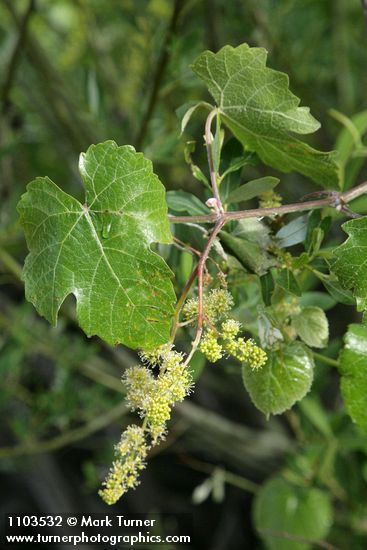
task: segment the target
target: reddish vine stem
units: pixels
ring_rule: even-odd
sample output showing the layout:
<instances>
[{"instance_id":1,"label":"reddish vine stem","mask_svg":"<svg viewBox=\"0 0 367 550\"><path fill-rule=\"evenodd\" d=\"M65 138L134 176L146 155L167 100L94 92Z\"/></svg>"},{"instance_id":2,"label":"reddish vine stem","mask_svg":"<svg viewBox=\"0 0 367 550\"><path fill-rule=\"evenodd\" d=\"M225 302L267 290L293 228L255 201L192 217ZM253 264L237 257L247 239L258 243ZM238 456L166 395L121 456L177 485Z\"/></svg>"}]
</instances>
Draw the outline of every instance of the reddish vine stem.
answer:
<instances>
[{"instance_id":1,"label":"reddish vine stem","mask_svg":"<svg viewBox=\"0 0 367 550\"><path fill-rule=\"evenodd\" d=\"M194 341L193 340L191 351L186 360L186 364L188 363L198 347L202 335L204 316L204 273L205 265L212 247L218 234L226 221L219 219L213 229L206 245L202 253L197 266L198 290L198 319L196 333Z\"/></svg>"},{"instance_id":2,"label":"reddish vine stem","mask_svg":"<svg viewBox=\"0 0 367 550\"><path fill-rule=\"evenodd\" d=\"M367 182L365 182L350 190L343 193L331 192L328 197L322 199L289 204L274 208L261 208L241 211L217 213L215 212L206 215L190 216L169 216L170 223L187 223L191 222L200 223L205 223L216 222L221 220L225 223L232 220L236 220L248 218L262 217L287 214L287 213L307 211L327 207L333 207L340 211L343 206L367 192Z\"/></svg>"},{"instance_id":3,"label":"reddish vine stem","mask_svg":"<svg viewBox=\"0 0 367 550\"><path fill-rule=\"evenodd\" d=\"M215 205L218 215L215 225L210 235L207 243L199 259L196 272L198 280L198 319L196 333L192 346L191 351L186 360L187 365L198 346L202 335L204 319L204 274L208 257L217 236L226 221L224 217L224 209L220 198L217 180L217 173L215 167L213 156L213 139L211 130L211 126L215 116L217 116L217 111L213 110L209 114L206 120L205 129L205 141L207 152L210 179L214 198L216 202Z\"/></svg>"},{"instance_id":4,"label":"reddish vine stem","mask_svg":"<svg viewBox=\"0 0 367 550\"><path fill-rule=\"evenodd\" d=\"M199 257L201 256L201 252L198 250L192 247L186 243L174 236L173 237L173 241L189 252Z\"/></svg>"},{"instance_id":5,"label":"reddish vine stem","mask_svg":"<svg viewBox=\"0 0 367 550\"><path fill-rule=\"evenodd\" d=\"M176 305L172 328L171 333L171 342L173 342L179 325L179 318L181 310L184 304L188 294L192 286L192 285L196 278L198 269L198 264L191 274L179 299Z\"/></svg>"},{"instance_id":6,"label":"reddish vine stem","mask_svg":"<svg viewBox=\"0 0 367 550\"><path fill-rule=\"evenodd\" d=\"M198 263L197 269L198 283L198 300L199 304L198 315L198 328L202 328L204 314L203 307L203 284L204 270L207 259L212 246L213 246L215 239L220 231L225 222L223 220L219 220L216 224L209 238L205 248L202 254Z\"/></svg>"},{"instance_id":7,"label":"reddish vine stem","mask_svg":"<svg viewBox=\"0 0 367 550\"><path fill-rule=\"evenodd\" d=\"M209 256L210 251L218 234L225 223L225 219L223 218L224 210L220 197L217 182L217 174L214 163L213 154L213 139L211 131L211 125L214 118L217 114L217 110L213 110L209 114L206 120L205 129L205 139L212 190L216 203L216 209L220 217L217 219L204 250L199 254L199 258L197 266L193 271L177 304L173 324L171 335L171 340L173 340L179 325L179 316L189 291L196 277L198 278L198 320L195 338L192 344L191 352L186 359L185 364L188 364L191 358L195 352L200 341L204 322L204 275L206 267L206 262Z\"/></svg>"},{"instance_id":8,"label":"reddish vine stem","mask_svg":"<svg viewBox=\"0 0 367 550\"><path fill-rule=\"evenodd\" d=\"M199 259L202 253L202 252L192 247L174 236L173 235L173 239L174 243L175 243L181 247L181 249L190 253L194 256L196 255ZM208 256L208 260L210 260L217 270L219 272L223 274L222 270L218 264L213 258L209 257ZM206 273L207 272L207 268L205 268Z\"/></svg>"}]
</instances>

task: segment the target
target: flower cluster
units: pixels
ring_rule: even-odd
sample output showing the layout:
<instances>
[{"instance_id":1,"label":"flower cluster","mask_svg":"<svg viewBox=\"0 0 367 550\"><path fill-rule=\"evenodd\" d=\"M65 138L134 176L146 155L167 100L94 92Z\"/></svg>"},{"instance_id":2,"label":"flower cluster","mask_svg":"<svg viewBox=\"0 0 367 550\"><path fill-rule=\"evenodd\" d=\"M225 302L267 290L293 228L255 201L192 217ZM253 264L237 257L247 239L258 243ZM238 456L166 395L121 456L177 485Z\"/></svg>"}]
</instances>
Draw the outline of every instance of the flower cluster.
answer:
<instances>
[{"instance_id":1,"label":"flower cluster","mask_svg":"<svg viewBox=\"0 0 367 550\"><path fill-rule=\"evenodd\" d=\"M239 322L227 317L233 305L233 299L230 293L225 289L219 289L214 289L204 296L204 321L205 331L201 339L199 349L207 358L211 362L216 362L225 356L231 356L237 359L242 363L247 365L251 368L256 369L262 367L267 361L267 353L255 344L254 340L238 337L241 327ZM184 307L183 311L187 321L193 322L198 315L198 299L189 299Z\"/></svg>"},{"instance_id":2,"label":"flower cluster","mask_svg":"<svg viewBox=\"0 0 367 550\"><path fill-rule=\"evenodd\" d=\"M191 375L188 369L184 363L182 354L173 351L169 351L163 358L160 368L160 373L154 382L154 386L151 391L147 393L146 398L141 408L141 414L146 420L147 426L154 444L165 435L166 429L166 423L170 419L172 406L177 402L181 401L190 393L193 384Z\"/></svg>"},{"instance_id":3,"label":"flower cluster","mask_svg":"<svg viewBox=\"0 0 367 550\"><path fill-rule=\"evenodd\" d=\"M256 345L253 339L245 339L236 335L240 332L240 323L232 319L228 319L221 324L221 332L211 329L206 331L200 343L200 350L210 362L215 362L222 358L224 355L231 356L253 369L261 368L267 362L267 356L266 352Z\"/></svg>"},{"instance_id":4,"label":"flower cluster","mask_svg":"<svg viewBox=\"0 0 367 550\"><path fill-rule=\"evenodd\" d=\"M204 305L205 317L209 323L214 324L220 320L227 317L234 304L232 296L226 289L221 288L212 289L212 290L204 296L203 305ZM198 315L198 299L189 299L186 303L183 309L183 313L187 321L194 322Z\"/></svg>"},{"instance_id":5,"label":"flower cluster","mask_svg":"<svg viewBox=\"0 0 367 550\"><path fill-rule=\"evenodd\" d=\"M260 196L260 200L259 204L260 208L276 208L282 205L282 197L277 193L272 190L271 190L263 192Z\"/></svg>"},{"instance_id":6,"label":"flower cluster","mask_svg":"<svg viewBox=\"0 0 367 550\"><path fill-rule=\"evenodd\" d=\"M103 484L104 488L99 491L99 494L106 503L110 505L115 503L120 497L130 489L135 487L139 484L138 477L139 471L145 467L145 460L148 449L145 438L144 429L135 425L129 425L122 435L120 441L115 447L115 451L116 459L106 479Z\"/></svg>"},{"instance_id":7,"label":"flower cluster","mask_svg":"<svg viewBox=\"0 0 367 550\"><path fill-rule=\"evenodd\" d=\"M171 416L172 408L176 402L182 401L192 390L193 380L183 354L174 350L170 343L151 350L140 352L141 363L126 370L122 379L126 392L127 405L131 411L137 411L143 422L141 427L134 425L128 426L115 449L116 458L99 494L107 504L113 504L128 490L137 486L139 473L145 466L145 459L150 448L158 443L165 437L167 423ZM226 288L217 288L206 292L204 298L204 332L199 348L211 362L216 362L224 356L231 356L254 369L263 366L267 359L266 353L251 339L245 339L239 336L241 328L240 323L228 317L233 305L233 298ZM188 324L197 320L199 312L198 299L189 299L182 310Z\"/></svg>"},{"instance_id":8,"label":"flower cluster","mask_svg":"<svg viewBox=\"0 0 367 550\"><path fill-rule=\"evenodd\" d=\"M222 345L218 343L216 332L217 331L209 329L204 335L201 340L199 350L205 355L208 360L213 363L219 360L223 357L223 349Z\"/></svg>"},{"instance_id":9,"label":"flower cluster","mask_svg":"<svg viewBox=\"0 0 367 550\"><path fill-rule=\"evenodd\" d=\"M182 354L172 349L169 344L152 351L140 353L143 364L127 369L122 380L127 392L127 405L133 411L138 411L143 421L143 426L139 427L135 425L129 426L122 435L121 441L116 447L116 459L102 489L99 494L107 504L113 504L129 489L135 487L138 483L137 478L139 471L145 467L144 460L150 447L158 443L165 435L167 422L170 418L172 408L176 402L182 401L191 391L193 384L192 377ZM156 367L159 371L156 377L150 367Z\"/></svg>"},{"instance_id":10,"label":"flower cluster","mask_svg":"<svg viewBox=\"0 0 367 550\"><path fill-rule=\"evenodd\" d=\"M255 369L261 368L266 363L267 359L267 355L265 351L256 345L256 343L251 339L238 338L236 339L226 340L224 343L224 347L227 353L237 359L242 363L248 365L250 368Z\"/></svg>"}]
</instances>

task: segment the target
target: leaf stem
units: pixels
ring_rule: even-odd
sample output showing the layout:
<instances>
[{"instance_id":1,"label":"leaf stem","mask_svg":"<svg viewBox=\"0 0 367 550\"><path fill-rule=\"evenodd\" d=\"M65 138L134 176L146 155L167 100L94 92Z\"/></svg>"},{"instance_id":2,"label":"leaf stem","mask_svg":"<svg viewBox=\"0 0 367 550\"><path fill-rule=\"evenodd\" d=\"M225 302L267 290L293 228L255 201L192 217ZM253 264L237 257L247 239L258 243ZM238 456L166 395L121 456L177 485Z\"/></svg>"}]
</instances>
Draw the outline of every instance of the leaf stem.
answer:
<instances>
[{"instance_id":1,"label":"leaf stem","mask_svg":"<svg viewBox=\"0 0 367 550\"><path fill-rule=\"evenodd\" d=\"M210 177L211 184L214 198L216 199L216 205L220 214L223 214L224 210L220 197L217 182L217 175L214 164L212 144L213 144L213 139L211 129L211 125L214 118L218 113L217 109L213 109L209 114L206 120L205 129L205 141L207 152L208 161Z\"/></svg>"},{"instance_id":2,"label":"leaf stem","mask_svg":"<svg viewBox=\"0 0 367 550\"><path fill-rule=\"evenodd\" d=\"M319 353L312 351L314 352L312 352L315 359L325 364L338 368L340 367L340 365L339 361L336 360L328 357Z\"/></svg>"},{"instance_id":3,"label":"leaf stem","mask_svg":"<svg viewBox=\"0 0 367 550\"><path fill-rule=\"evenodd\" d=\"M201 254L201 252L184 242L177 238L178 237L173 236L173 241L179 245L181 249L182 250L190 252L193 255L200 256Z\"/></svg>"}]
</instances>

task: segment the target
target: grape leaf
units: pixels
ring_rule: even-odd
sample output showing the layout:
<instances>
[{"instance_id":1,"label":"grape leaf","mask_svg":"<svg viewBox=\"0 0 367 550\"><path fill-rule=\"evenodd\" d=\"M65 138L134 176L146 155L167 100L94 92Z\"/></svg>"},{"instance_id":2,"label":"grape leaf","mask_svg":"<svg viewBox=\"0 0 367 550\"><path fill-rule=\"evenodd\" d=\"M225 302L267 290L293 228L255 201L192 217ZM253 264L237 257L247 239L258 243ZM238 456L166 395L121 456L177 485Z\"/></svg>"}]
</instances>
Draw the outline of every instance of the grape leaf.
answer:
<instances>
[{"instance_id":1,"label":"grape leaf","mask_svg":"<svg viewBox=\"0 0 367 550\"><path fill-rule=\"evenodd\" d=\"M244 151L242 144L236 139L234 137L230 137L223 145L221 153L221 162L220 171L221 175L220 182L220 193L223 204L227 202L227 198L231 192L235 190L240 184L240 176L243 166L254 166L260 162L255 152Z\"/></svg>"},{"instance_id":2,"label":"grape leaf","mask_svg":"<svg viewBox=\"0 0 367 550\"><path fill-rule=\"evenodd\" d=\"M287 292L296 296L301 296L302 292L296 278L293 273L289 270L284 268L280 270L277 277L275 281L277 285Z\"/></svg>"},{"instance_id":3,"label":"grape leaf","mask_svg":"<svg viewBox=\"0 0 367 550\"><path fill-rule=\"evenodd\" d=\"M225 171L221 176L221 181L223 181L228 175L238 171L246 165L255 163L254 154L252 153L243 153L242 156L236 157L231 160L228 167ZM223 161L223 148L222 151L222 156L221 161Z\"/></svg>"},{"instance_id":4,"label":"grape leaf","mask_svg":"<svg viewBox=\"0 0 367 550\"><path fill-rule=\"evenodd\" d=\"M210 211L194 194L183 191L175 190L173 191L167 191L166 196L167 203L170 209L177 212L186 212L192 215L198 215L209 214Z\"/></svg>"},{"instance_id":5,"label":"grape leaf","mask_svg":"<svg viewBox=\"0 0 367 550\"><path fill-rule=\"evenodd\" d=\"M189 166L193 177L211 189L211 187L207 178L200 168L193 162L192 158L192 154L196 148L196 141L191 140L191 141L186 142L184 149L184 157L186 162Z\"/></svg>"},{"instance_id":6,"label":"grape leaf","mask_svg":"<svg viewBox=\"0 0 367 550\"><path fill-rule=\"evenodd\" d=\"M307 226L307 216L299 216L291 221L285 225L277 232L276 237L278 241L278 245L280 248L284 248L292 246L299 243L304 242L306 236Z\"/></svg>"},{"instance_id":7,"label":"grape leaf","mask_svg":"<svg viewBox=\"0 0 367 550\"><path fill-rule=\"evenodd\" d=\"M176 113L181 122L181 135L185 131L186 127L195 111L199 108L204 107L210 111L213 106L204 101L197 102L193 102L189 102L179 107L176 111Z\"/></svg>"},{"instance_id":8,"label":"grape leaf","mask_svg":"<svg viewBox=\"0 0 367 550\"><path fill-rule=\"evenodd\" d=\"M255 499L253 512L255 525L265 543L267 550L312 550L314 540L323 540L327 535L331 526L333 513L329 495L325 492L313 487L296 487L280 477L274 477L265 483L261 488Z\"/></svg>"},{"instance_id":9,"label":"grape leaf","mask_svg":"<svg viewBox=\"0 0 367 550\"><path fill-rule=\"evenodd\" d=\"M367 327L363 325L351 324L344 338L345 346L340 356L341 390L342 396L348 413L351 417L353 421L367 431Z\"/></svg>"},{"instance_id":10,"label":"grape leaf","mask_svg":"<svg viewBox=\"0 0 367 550\"><path fill-rule=\"evenodd\" d=\"M77 317L82 328L88 336L97 335L111 344L123 343L132 348L150 348L168 341L175 297L171 280L172 273L162 258L149 248L152 242L170 243L172 238L169 229L164 187L152 170L152 163L130 146L118 147L112 140L91 147L80 158L80 169L86 193L84 205L64 192L47 177L37 178L30 183L18 206L21 224L24 229L30 253L26 259L23 275L25 283L26 297L46 319L56 325L59 307L69 294L73 294L77 302Z\"/></svg>"},{"instance_id":11,"label":"grape leaf","mask_svg":"<svg viewBox=\"0 0 367 550\"><path fill-rule=\"evenodd\" d=\"M335 300L346 305L355 305L356 301L351 291L342 287L338 279L334 273L329 274L325 274L315 270L314 273L321 281L324 287Z\"/></svg>"},{"instance_id":12,"label":"grape leaf","mask_svg":"<svg viewBox=\"0 0 367 550\"><path fill-rule=\"evenodd\" d=\"M252 369L243 365L242 372L244 384L255 406L266 415L273 414L279 414L292 407L293 404L304 397L310 389L312 383L314 362L310 350L300 342L292 342L291 344L282 346L278 351L268 351L268 361L261 369Z\"/></svg>"},{"instance_id":13,"label":"grape leaf","mask_svg":"<svg viewBox=\"0 0 367 550\"><path fill-rule=\"evenodd\" d=\"M337 304L337 300L333 297L325 292L317 291L308 291L303 293L299 300L299 305L302 307L307 307L312 306L320 307L322 310L327 311L333 308Z\"/></svg>"},{"instance_id":14,"label":"grape leaf","mask_svg":"<svg viewBox=\"0 0 367 550\"><path fill-rule=\"evenodd\" d=\"M337 276L342 286L353 291L357 303L357 307L359 311L367 309L367 217L350 220L342 225L343 230L349 235L348 239L341 245L334 250L334 254L336 261L331 265L332 270Z\"/></svg>"},{"instance_id":15,"label":"grape leaf","mask_svg":"<svg viewBox=\"0 0 367 550\"><path fill-rule=\"evenodd\" d=\"M260 277L260 284L262 296L264 303L267 307L271 305L271 299L275 286L273 276L270 270L269 271Z\"/></svg>"},{"instance_id":16,"label":"grape leaf","mask_svg":"<svg viewBox=\"0 0 367 550\"><path fill-rule=\"evenodd\" d=\"M237 237L225 231L221 231L220 236L220 241L228 251L234 255L245 268L259 275L263 275L270 267L274 265L274 260L269 255L265 249L257 243L243 237Z\"/></svg>"},{"instance_id":17,"label":"grape leaf","mask_svg":"<svg viewBox=\"0 0 367 550\"><path fill-rule=\"evenodd\" d=\"M229 195L226 201L228 203L234 203L243 201L247 201L267 191L274 189L280 181L278 178L269 176L261 178L250 181L236 189Z\"/></svg>"},{"instance_id":18,"label":"grape leaf","mask_svg":"<svg viewBox=\"0 0 367 550\"><path fill-rule=\"evenodd\" d=\"M320 152L292 136L292 134L309 134L319 129L319 124L312 116L307 107L299 107L299 99L289 91L289 80L286 74L267 68L266 63L267 51L262 48L251 48L245 43L236 48L225 46L215 54L209 51L204 52L197 58L192 67L194 72L205 82L211 94L218 105L222 120L247 150L256 152L263 162L284 172L295 171L307 176L326 188L334 188L339 186L339 168L335 161L336 153Z\"/></svg>"},{"instance_id":19,"label":"grape leaf","mask_svg":"<svg viewBox=\"0 0 367 550\"><path fill-rule=\"evenodd\" d=\"M309 346L313 347L322 348L327 345L329 334L329 327L328 320L323 310L319 307L310 306L308 307L304 307L299 314L292 316L292 325L301 339Z\"/></svg>"},{"instance_id":20,"label":"grape leaf","mask_svg":"<svg viewBox=\"0 0 367 550\"><path fill-rule=\"evenodd\" d=\"M239 220L233 230L232 234L237 237L244 238L251 242L256 243L262 247L266 248L270 247L273 243L269 227L265 224L258 218L248 218Z\"/></svg>"}]
</instances>

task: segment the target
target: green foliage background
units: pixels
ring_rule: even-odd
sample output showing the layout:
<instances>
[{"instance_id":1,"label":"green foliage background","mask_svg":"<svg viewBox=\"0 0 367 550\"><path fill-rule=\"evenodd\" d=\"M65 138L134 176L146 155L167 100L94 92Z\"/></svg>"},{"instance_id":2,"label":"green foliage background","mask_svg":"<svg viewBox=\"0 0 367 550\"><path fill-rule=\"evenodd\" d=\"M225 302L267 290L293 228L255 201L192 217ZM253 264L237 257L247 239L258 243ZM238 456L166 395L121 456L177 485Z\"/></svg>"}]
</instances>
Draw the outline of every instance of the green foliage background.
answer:
<instances>
[{"instance_id":1,"label":"green foliage background","mask_svg":"<svg viewBox=\"0 0 367 550\"><path fill-rule=\"evenodd\" d=\"M359 0L237 0L138 1L60 0L34 2L3 0L0 4L1 123L0 144L0 397L2 422L0 456L2 495L6 512L105 512L105 507L95 494L112 456L112 445L129 421L122 402L122 387L119 381L123 368L134 363L134 353L122 347L110 348L97 339L88 340L77 327L72 301L65 302L57 329L49 326L25 300L19 272L27 251L15 207L29 180L46 174L80 200L83 188L76 169L78 154L97 141L113 139L119 144L132 144L147 155L168 190L181 189L201 196L201 189L184 160L184 140L180 138L176 109L190 100L209 97L189 66L202 51L245 42L269 49L269 65L290 75L291 89L323 124L311 145L326 151L333 148L342 126L328 112L332 107L350 117L367 109L367 34ZM167 441L157 449L137 491L127 495L113 512L168 512L179 520L181 534L191 530L192 548L229 549L264 547L255 528L278 529L282 521L271 521L274 510L287 506L290 496L297 501L305 524L315 525L313 512L317 505L326 525L309 532L308 540L325 537L338 548L365 548L367 533L367 436L353 425L345 413L339 392L338 373L330 360L330 365L319 364L311 394L288 414L266 420L251 403L240 381L240 368L228 361L222 367L208 366L201 375L193 399L177 408ZM334 358L342 345L341 336L349 323L361 321L351 306L324 302L317 281L311 281L307 305L326 308L332 333L326 355ZM287 203L298 199L315 188L298 175L281 175L281 191ZM367 178L363 159L355 158L345 166L348 187ZM190 134L197 142L196 164L205 164L200 116L190 126ZM191 270L186 258L178 255L168 258L181 285ZM268 548L312 548L312 544L291 543L283 538L266 537ZM254 299L251 287L241 296L243 313ZM195 525L188 527L180 513L195 513ZM265 498L273 485L280 496L269 509L272 496ZM365 112L357 118L362 135L367 125ZM359 198L358 209L366 214L367 200ZM337 231L331 236L335 244L345 238ZM203 366L198 356L195 366L198 377ZM254 510L252 494L261 492ZM277 473L284 479L267 481ZM254 170L254 178L266 175Z\"/></svg>"}]
</instances>

